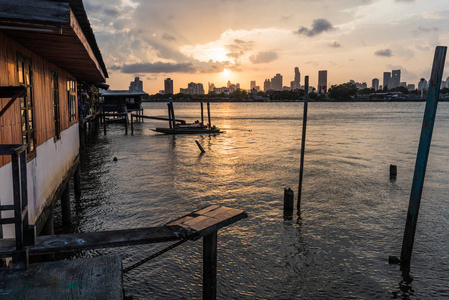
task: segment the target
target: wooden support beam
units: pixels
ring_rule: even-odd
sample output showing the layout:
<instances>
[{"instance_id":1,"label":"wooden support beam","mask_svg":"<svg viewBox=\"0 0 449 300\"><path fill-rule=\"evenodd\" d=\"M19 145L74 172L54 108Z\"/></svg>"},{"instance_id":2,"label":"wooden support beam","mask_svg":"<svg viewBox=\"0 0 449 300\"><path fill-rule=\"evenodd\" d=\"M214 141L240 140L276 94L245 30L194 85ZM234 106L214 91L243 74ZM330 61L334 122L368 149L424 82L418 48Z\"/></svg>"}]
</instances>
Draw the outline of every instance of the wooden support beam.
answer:
<instances>
[{"instance_id":1,"label":"wooden support beam","mask_svg":"<svg viewBox=\"0 0 449 300\"><path fill-rule=\"evenodd\" d=\"M208 300L216 300L217 284L217 232L214 232L203 237L203 299Z\"/></svg>"}]
</instances>

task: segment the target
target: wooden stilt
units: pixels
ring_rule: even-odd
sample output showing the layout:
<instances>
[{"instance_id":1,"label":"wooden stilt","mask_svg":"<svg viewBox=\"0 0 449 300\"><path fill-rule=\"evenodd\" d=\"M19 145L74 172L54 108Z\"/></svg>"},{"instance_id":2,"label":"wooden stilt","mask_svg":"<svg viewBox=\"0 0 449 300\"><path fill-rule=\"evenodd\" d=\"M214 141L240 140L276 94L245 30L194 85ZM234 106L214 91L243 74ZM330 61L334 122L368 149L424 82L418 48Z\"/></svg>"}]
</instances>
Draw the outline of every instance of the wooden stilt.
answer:
<instances>
[{"instance_id":1,"label":"wooden stilt","mask_svg":"<svg viewBox=\"0 0 449 300\"><path fill-rule=\"evenodd\" d=\"M303 179L304 159L305 151L306 129L307 122L308 104L308 98L309 80L309 76L305 76L305 99L304 103L303 122L302 134L301 147L300 168L299 181L298 191L297 212L298 216L300 216L301 208L302 183Z\"/></svg>"},{"instance_id":2,"label":"wooden stilt","mask_svg":"<svg viewBox=\"0 0 449 300\"><path fill-rule=\"evenodd\" d=\"M217 271L217 231L203 237L203 299L208 300L216 299L217 283L217 277L216 279Z\"/></svg>"},{"instance_id":3,"label":"wooden stilt","mask_svg":"<svg viewBox=\"0 0 449 300\"><path fill-rule=\"evenodd\" d=\"M208 128L210 129L212 125L211 124L210 108L210 104L211 103L207 102L207 106L208 118Z\"/></svg>"},{"instance_id":4,"label":"wooden stilt","mask_svg":"<svg viewBox=\"0 0 449 300\"><path fill-rule=\"evenodd\" d=\"M80 171L80 167L79 164L76 170L75 169L74 178L74 192L76 197L80 197L81 195L81 184Z\"/></svg>"}]
</instances>

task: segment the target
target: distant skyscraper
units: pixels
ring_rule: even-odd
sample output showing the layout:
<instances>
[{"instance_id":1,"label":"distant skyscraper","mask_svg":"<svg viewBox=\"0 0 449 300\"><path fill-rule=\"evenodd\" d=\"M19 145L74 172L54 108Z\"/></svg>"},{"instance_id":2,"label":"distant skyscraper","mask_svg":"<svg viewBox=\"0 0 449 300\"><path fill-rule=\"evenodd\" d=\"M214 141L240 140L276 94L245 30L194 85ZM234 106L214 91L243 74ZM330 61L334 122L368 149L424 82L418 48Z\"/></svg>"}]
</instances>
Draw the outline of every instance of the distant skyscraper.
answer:
<instances>
[{"instance_id":1,"label":"distant skyscraper","mask_svg":"<svg viewBox=\"0 0 449 300\"><path fill-rule=\"evenodd\" d=\"M264 84L264 92L266 92L270 90L271 90L271 83L270 79L265 79Z\"/></svg>"},{"instance_id":2,"label":"distant skyscraper","mask_svg":"<svg viewBox=\"0 0 449 300\"><path fill-rule=\"evenodd\" d=\"M282 91L283 87L282 82L283 78L281 74L277 73L271 80L271 89L277 91Z\"/></svg>"},{"instance_id":3,"label":"distant skyscraper","mask_svg":"<svg viewBox=\"0 0 449 300\"><path fill-rule=\"evenodd\" d=\"M251 81L250 84L250 90L252 90L256 88L256 81Z\"/></svg>"},{"instance_id":4,"label":"distant skyscraper","mask_svg":"<svg viewBox=\"0 0 449 300\"><path fill-rule=\"evenodd\" d=\"M129 91L143 91L143 82L139 80L139 77L135 77L135 80L131 82L130 81Z\"/></svg>"},{"instance_id":5,"label":"distant skyscraper","mask_svg":"<svg viewBox=\"0 0 449 300\"><path fill-rule=\"evenodd\" d=\"M318 93L327 93L327 70L320 70L318 74Z\"/></svg>"},{"instance_id":6,"label":"distant skyscraper","mask_svg":"<svg viewBox=\"0 0 449 300\"><path fill-rule=\"evenodd\" d=\"M208 92L211 93L209 92L214 92L215 88L215 87L214 83L210 84L209 82L208 84Z\"/></svg>"},{"instance_id":7,"label":"distant skyscraper","mask_svg":"<svg viewBox=\"0 0 449 300\"><path fill-rule=\"evenodd\" d=\"M387 90L391 88L389 85L391 77L391 73L389 72L384 72L383 75L383 89L386 89Z\"/></svg>"},{"instance_id":8,"label":"distant skyscraper","mask_svg":"<svg viewBox=\"0 0 449 300\"><path fill-rule=\"evenodd\" d=\"M379 88L379 79L375 78L372 80L372 87L376 92Z\"/></svg>"},{"instance_id":9,"label":"distant skyscraper","mask_svg":"<svg viewBox=\"0 0 449 300\"><path fill-rule=\"evenodd\" d=\"M400 86L400 84L401 70L392 70L391 81L391 87L389 87L389 89L394 88L396 88Z\"/></svg>"},{"instance_id":10,"label":"distant skyscraper","mask_svg":"<svg viewBox=\"0 0 449 300\"><path fill-rule=\"evenodd\" d=\"M300 75L299 68L297 67L295 67L295 75L294 79L295 85L296 83L295 89L299 89L300 87Z\"/></svg>"},{"instance_id":11,"label":"distant skyscraper","mask_svg":"<svg viewBox=\"0 0 449 300\"><path fill-rule=\"evenodd\" d=\"M173 95L173 80L170 78L166 78L164 81L164 87L165 93L166 95L171 94Z\"/></svg>"},{"instance_id":12,"label":"distant skyscraper","mask_svg":"<svg viewBox=\"0 0 449 300\"><path fill-rule=\"evenodd\" d=\"M185 94L196 95L200 95L204 94L204 90L203 85L202 83L196 83L190 82L188 85L188 87L186 89L180 88L180 93Z\"/></svg>"}]
</instances>

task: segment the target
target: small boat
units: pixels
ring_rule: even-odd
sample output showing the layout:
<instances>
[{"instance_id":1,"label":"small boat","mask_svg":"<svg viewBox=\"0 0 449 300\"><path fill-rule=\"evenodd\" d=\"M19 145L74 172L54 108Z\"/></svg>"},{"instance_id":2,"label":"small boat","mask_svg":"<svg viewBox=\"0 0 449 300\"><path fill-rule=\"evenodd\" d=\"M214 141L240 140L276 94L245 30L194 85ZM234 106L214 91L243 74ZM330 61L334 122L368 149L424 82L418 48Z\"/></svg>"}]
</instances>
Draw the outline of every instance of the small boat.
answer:
<instances>
[{"instance_id":1,"label":"small boat","mask_svg":"<svg viewBox=\"0 0 449 300\"><path fill-rule=\"evenodd\" d=\"M209 129L208 126L201 125L203 124L193 123L195 124L178 125L174 128L156 128L152 130L154 131L166 134L210 134L221 133L220 129L215 126L210 127Z\"/></svg>"}]
</instances>

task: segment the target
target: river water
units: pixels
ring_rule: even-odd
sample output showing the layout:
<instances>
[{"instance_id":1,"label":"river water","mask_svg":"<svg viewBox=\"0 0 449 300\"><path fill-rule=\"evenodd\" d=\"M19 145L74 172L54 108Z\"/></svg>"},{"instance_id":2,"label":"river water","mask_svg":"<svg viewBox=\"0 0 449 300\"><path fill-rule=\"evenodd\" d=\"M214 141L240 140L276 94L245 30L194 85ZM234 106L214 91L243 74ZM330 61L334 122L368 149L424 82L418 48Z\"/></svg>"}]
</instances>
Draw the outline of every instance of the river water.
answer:
<instances>
[{"instance_id":1,"label":"river water","mask_svg":"<svg viewBox=\"0 0 449 300\"><path fill-rule=\"evenodd\" d=\"M73 202L74 225L69 230L77 232L158 226L207 205L218 204L245 210L250 217L218 231L218 299L334 299L339 298L362 299L432 299L449 298L449 228L449 102L439 104L423 194L410 273L401 271L399 265L388 265L388 255L400 255L404 227L425 103L309 103L301 219L283 220L283 188L291 187L297 196L303 103L211 103L212 123L227 132L215 136L163 135L152 132L151 128L167 126L163 121L146 121L135 125L134 135L125 135L123 124L110 124L105 137L101 130L82 153L82 198ZM137 299L199 299L202 294L202 240L184 244L124 275L125 292ZM169 245L157 244L82 252L76 255L86 257L119 253L126 267ZM174 103L176 117L192 122L200 118L199 103ZM168 106L164 103L144 103L145 115L166 116ZM397 180L389 180L389 164L398 165ZM207 152L202 156L194 140L199 141Z\"/></svg>"}]
</instances>

